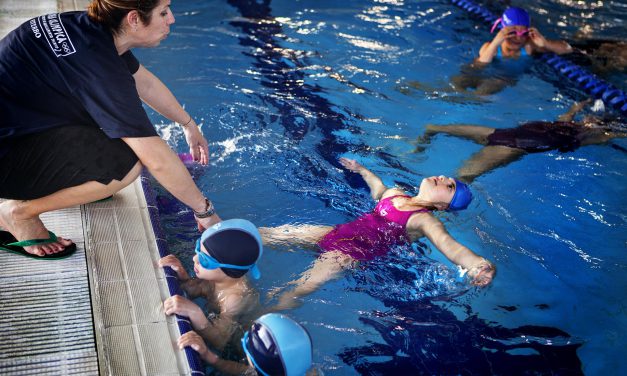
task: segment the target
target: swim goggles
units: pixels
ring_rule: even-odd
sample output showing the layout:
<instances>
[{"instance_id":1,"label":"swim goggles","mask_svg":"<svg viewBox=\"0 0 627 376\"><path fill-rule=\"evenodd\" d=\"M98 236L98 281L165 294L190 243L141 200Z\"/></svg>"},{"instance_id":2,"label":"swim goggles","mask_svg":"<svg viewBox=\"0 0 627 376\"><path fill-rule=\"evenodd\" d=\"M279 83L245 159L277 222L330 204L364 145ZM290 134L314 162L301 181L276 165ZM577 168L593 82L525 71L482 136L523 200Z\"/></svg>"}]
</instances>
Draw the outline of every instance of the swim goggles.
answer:
<instances>
[{"instance_id":1,"label":"swim goggles","mask_svg":"<svg viewBox=\"0 0 627 376\"><path fill-rule=\"evenodd\" d=\"M196 242L195 252L198 257L200 263L202 267L209 270L213 270L219 268L224 268L242 270L250 270L251 274L254 279L258 279L260 274L255 263L250 265L243 266L230 264L226 264L220 263L214 258L206 253L202 252L200 238Z\"/></svg>"},{"instance_id":2,"label":"swim goggles","mask_svg":"<svg viewBox=\"0 0 627 376\"><path fill-rule=\"evenodd\" d=\"M524 29L526 30L513 30L509 33L507 34L513 36L514 34L519 37L526 36L528 36L529 32L529 29Z\"/></svg>"}]
</instances>

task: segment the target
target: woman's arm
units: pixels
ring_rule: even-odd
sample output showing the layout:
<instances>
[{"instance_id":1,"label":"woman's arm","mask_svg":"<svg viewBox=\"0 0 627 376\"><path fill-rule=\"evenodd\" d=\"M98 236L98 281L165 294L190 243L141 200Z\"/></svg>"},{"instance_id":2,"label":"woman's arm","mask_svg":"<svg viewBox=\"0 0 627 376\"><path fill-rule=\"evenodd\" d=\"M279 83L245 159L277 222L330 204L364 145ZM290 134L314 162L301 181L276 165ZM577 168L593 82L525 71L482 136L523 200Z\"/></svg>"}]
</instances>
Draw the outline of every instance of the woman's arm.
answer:
<instances>
[{"instance_id":1,"label":"woman's arm","mask_svg":"<svg viewBox=\"0 0 627 376\"><path fill-rule=\"evenodd\" d=\"M208 163L209 154L207 141L202 135L194 120L183 108L168 88L160 80L144 67L140 65L139 69L133 76L135 80L138 93L141 99L152 108L167 118L182 125L185 133L186 139L190 148L190 152L196 161L204 165Z\"/></svg>"},{"instance_id":2,"label":"woman's arm","mask_svg":"<svg viewBox=\"0 0 627 376\"><path fill-rule=\"evenodd\" d=\"M178 157L160 137L154 136L150 137L145 137L123 138L123 140L133 151L142 163L165 189L180 201L195 211L200 213L206 211L207 207L205 198L202 192L197 187L187 169ZM201 219L195 218L202 229L206 229L213 224L221 221L220 217L216 214L209 217Z\"/></svg>"},{"instance_id":3,"label":"woman's arm","mask_svg":"<svg viewBox=\"0 0 627 376\"><path fill-rule=\"evenodd\" d=\"M371 192L371 196L374 200L378 200L382 197L384 193L388 188L385 186L380 178L369 170L354 160L345 158L340 158L339 162L341 163L343 167L353 172L360 174L367 184Z\"/></svg>"},{"instance_id":4,"label":"woman's arm","mask_svg":"<svg viewBox=\"0 0 627 376\"><path fill-rule=\"evenodd\" d=\"M492 264L484 258L479 256L466 247L456 241L447 231L443 224L436 218L432 215L423 213L412 216L407 225L407 229L408 233L418 230L427 237L438 250L448 259L455 264L467 270L475 285L483 287L491 283L494 276L494 268Z\"/></svg>"}]
</instances>

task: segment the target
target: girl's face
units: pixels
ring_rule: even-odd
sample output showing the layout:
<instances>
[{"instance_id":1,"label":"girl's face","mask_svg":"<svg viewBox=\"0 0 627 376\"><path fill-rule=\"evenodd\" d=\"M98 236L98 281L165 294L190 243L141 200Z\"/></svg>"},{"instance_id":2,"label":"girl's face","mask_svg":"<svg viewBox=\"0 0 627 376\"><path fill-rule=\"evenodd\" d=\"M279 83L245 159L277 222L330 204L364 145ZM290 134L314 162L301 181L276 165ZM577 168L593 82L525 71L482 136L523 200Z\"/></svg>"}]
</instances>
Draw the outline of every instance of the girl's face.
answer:
<instances>
[{"instance_id":1,"label":"girl's face","mask_svg":"<svg viewBox=\"0 0 627 376\"><path fill-rule=\"evenodd\" d=\"M507 32L507 37L505 41L510 48L514 48L518 49L523 47L528 40L529 34L529 29L525 26L509 26Z\"/></svg>"},{"instance_id":2,"label":"girl's face","mask_svg":"<svg viewBox=\"0 0 627 376\"><path fill-rule=\"evenodd\" d=\"M140 40L141 46L148 47L153 47L159 45L161 41L167 37L170 31L170 25L176 22L170 8L171 0L160 0L158 5L153 10L151 16L151 20L149 24L145 26L140 20L137 30L137 35Z\"/></svg>"},{"instance_id":3,"label":"girl's face","mask_svg":"<svg viewBox=\"0 0 627 376\"><path fill-rule=\"evenodd\" d=\"M454 195L456 187L455 180L449 177L441 176L431 176L433 177L426 178L422 180L419 190L419 196L425 200L436 204L436 208L440 204L446 204L447 207Z\"/></svg>"}]
</instances>

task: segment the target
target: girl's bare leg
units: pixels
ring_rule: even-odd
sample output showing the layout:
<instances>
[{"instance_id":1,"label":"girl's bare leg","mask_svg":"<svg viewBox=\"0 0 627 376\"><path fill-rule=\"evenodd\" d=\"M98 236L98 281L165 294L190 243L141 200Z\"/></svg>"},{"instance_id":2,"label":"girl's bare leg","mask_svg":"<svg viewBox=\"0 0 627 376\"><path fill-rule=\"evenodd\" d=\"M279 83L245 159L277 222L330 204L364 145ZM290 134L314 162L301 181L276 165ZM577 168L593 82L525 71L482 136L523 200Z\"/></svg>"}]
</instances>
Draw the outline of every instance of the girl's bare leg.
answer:
<instances>
[{"instance_id":1,"label":"girl's bare leg","mask_svg":"<svg viewBox=\"0 0 627 376\"><path fill-rule=\"evenodd\" d=\"M282 246L291 245L295 245L310 248L314 247L323 237L333 229L333 226L319 225L308 225L310 224L294 225L287 224L275 227L260 227L259 231L262 237L263 243L267 245L278 245Z\"/></svg>"},{"instance_id":2,"label":"girl's bare leg","mask_svg":"<svg viewBox=\"0 0 627 376\"><path fill-rule=\"evenodd\" d=\"M476 153L468 160L464 164L458 171L458 177L463 181L469 183L482 174L498 167L506 165L518 159L527 153L521 149L512 148L505 146L486 146Z\"/></svg>"}]
</instances>

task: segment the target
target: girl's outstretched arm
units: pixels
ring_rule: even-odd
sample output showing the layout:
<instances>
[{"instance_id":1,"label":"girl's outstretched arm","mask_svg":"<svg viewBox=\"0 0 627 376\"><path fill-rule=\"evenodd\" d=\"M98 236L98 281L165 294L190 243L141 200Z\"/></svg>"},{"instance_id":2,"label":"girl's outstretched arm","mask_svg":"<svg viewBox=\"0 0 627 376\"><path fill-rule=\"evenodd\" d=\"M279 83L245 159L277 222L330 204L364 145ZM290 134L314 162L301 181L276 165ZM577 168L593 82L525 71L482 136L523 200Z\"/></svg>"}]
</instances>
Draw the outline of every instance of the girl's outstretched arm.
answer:
<instances>
[{"instance_id":1,"label":"girl's outstretched arm","mask_svg":"<svg viewBox=\"0 0 627 376\"><path fill-rule=\"evenodd\" d=\"M494 277L495 271L494 265L487 260L471 251L471 250L459 243L448 233L441 221L429 214L411 217L407 225L407 230L409 234L413 230L417 230L424 234L443 255L452 262L466 270L472 280L472 284L482 287L489 285Z\"/></svg>"},{"instance_id":2,"label":"girl's outstretched arm","mask_svg":"<svg viewBox=\"0 0 627 376\"><path fill-rule=\"evenodd\" d=\"M367 184L369 188L371 193L371 197L375 200L379 200L388 188L385 186L380 178L372 172L354 160L346 158L340 158L339 161L342 165L345 168L352 172L359 173Z\"/></svg>"}]
</instances>

